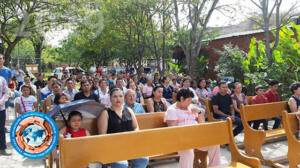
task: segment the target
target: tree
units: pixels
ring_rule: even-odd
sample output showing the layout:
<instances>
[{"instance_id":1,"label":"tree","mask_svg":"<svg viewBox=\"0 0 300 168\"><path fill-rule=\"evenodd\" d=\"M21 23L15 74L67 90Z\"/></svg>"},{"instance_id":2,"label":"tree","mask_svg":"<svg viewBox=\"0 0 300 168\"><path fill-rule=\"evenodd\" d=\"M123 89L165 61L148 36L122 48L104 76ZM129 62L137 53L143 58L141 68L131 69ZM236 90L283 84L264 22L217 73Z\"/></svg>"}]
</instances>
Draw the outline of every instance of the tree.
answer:
<instances>
[{"instance_id":1,"label":"tree","mask_svg":"<svg viewBox=\"0 0 300 168\"><path fill-rule=\"evenodd\" d=\"M188 66L188 71L190 76L195 77L196 75L196 68L198 57L199 57L203 39L205 38L205 34L207 30L207 25L210 19L213 12L217 9L217 5L220 0L193 0L183 1L173 0L174 7L175 25L177 31L179 43L183 49L186 57L186 61ZM180 25L181 21L179 17L179 6L183 9L182 11L186 11L185 16L187 24L183 25ZM179 5L180 2L180 6Z\"/></svg>"},{"instance_id":2,"label":"tree","mask_svg":"<svg viewBox=\"0 0 300 168\"><path fill-rule=\"evenodd\" d=\"M148 50L149 43L151 38L151 32L149 31L151 24L153 24L152 20L154 15L157 13L159 8L156 8L157 2L156 0L150 1L139 1L141 0L129 1L131 0L121 1L115 0L108 3L106 8L110 10L110 15L113 25L114 23L113 29L119 32L120 36L120 40L123 44L120 49L128 53L128 54L124 55L126 60L138 70L139 75L142 71L143 66L143 62L147 57L151 57L151 53Z\"/></svg>"},{"instance_id":3,"label":"tree","mask_svg":"<svg viewBox=\"0 0 300 168\"><path fill-rule=\"evenodd\" d=\"M2 47L4 51L4 55L6 60L6 65L10 64L11 57L11 53L18 42L19 42L24 38L29 37L33 33L39 32L43 31L45 27L50 27L54 25L58 25L64 23L68 20L65 16L63 11L67 9L70 6L64 1L54 0L50 1L46 0L16 0L12 1L1 1L0 4L0 38L2 42Z\"/></svg>"},{"instance_id":4,"label":"tree","mask_svg":"<svg viewBox=\"0 0 300 168\"><path fill-rule=\"evenodd\" d=\"M293 13L297 6L296 4L292 5L292 6L284 15L281 11L282 0L258 0L260 1L255 0L251 0L252 3L258 8L260 12L258 14L259 17L253 17L252 20L254 20L259 26L259 28L263 30L265 34L265 47L266 53L268 60L268 65L270 66L274 63L273 53L277 47L279 42L279 34L281 27L288 24L295 15ZM271 29L275 30L274 37L274 41L272 44L271 39ZM275 22L275 24L273 28L272 26L272 20L274 16ZM256 18L258 19L253 19Z\"/></svg>"},{"instance_id":5,"label":"tree","mask_svg":"<svg viewBox=\"0 0 300 168\"><path fill-rule=\"evenodd\" d=\"M38 67L40 73L41 69L41 59L42 51L44 48L44 46L45 36L43 32L36 32L32 34L31 35L29 38L32 43L32 44L34 48L35 54L35 58L36 64L40 65Z\"/></svg>"}]
</instances>

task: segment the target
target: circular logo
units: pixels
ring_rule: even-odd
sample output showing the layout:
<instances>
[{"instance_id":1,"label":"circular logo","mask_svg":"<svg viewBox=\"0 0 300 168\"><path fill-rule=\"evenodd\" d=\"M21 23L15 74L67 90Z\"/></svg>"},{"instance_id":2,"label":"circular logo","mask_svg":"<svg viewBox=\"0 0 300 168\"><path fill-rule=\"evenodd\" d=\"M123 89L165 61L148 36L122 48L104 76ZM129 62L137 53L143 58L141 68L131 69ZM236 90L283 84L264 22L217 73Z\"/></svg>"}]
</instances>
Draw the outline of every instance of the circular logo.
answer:
<instances>
[{"instance_id":1,"label":"circular logo","mask_svg":"<svg viewBox=\"0 0 300 168\"><path fill-rule=\"evenodd\" d=\"M10 136L12 145L18 153L28 158L35 159L41 158L47 156L56 146L58 139L59 133L58 128L56 124L52 118L46 114L39 112L29 112L23 114L16 119L13 124L11 128Z\"/></svg>"}]
</instances>

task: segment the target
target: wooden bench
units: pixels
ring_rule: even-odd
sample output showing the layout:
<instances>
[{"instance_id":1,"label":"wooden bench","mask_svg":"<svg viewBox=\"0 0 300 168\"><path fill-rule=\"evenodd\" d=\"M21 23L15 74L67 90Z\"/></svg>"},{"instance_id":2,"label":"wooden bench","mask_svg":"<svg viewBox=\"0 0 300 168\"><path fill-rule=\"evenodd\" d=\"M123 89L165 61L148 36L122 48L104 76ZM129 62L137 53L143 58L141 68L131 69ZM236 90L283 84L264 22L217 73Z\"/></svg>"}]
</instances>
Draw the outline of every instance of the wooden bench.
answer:
<instances>
[{"instance_id":1,"label":"wooden bench","mask_svg":"<svg viewBox=\"0 0 300 168\"><path fill-rule=\"evenodd\" d=\"M136 117L139 125L139 129L141 130L158 128L167 127L166 123L164 121L165 112L157 112L155 113L137 114ZM82 127L86 129L90 132L91 135L98 135L97 128L97 118L84 118L82 122ZM195 150L195 165L196 163L197 165L200 158L201 162L202 167L206 164L207 152L199 151L200 150ZM174 158L178 160L179 156L176 151L175 153L171 153L163 155L158 155L150 157L149 160L153 160L155 159L157 160L172 159ZM65 122L62 120L56 120L56 123L59 129L63 128L65 126ZM52 153L49 156L49 160L47 160L49 167L52 168L54 159Z\"/></svg>"},{"instance_id":2,"label":"wooden bench","mask_svg":"<svg viewBox=\"0 0 300 168\"><path fill-rule=\"evenodd\" d=\"M192 149L216 145L223 144L229 144L229 148L231 152L232 161L228 167L261 167L260 161L257 158L245 156L244 154L240 153L235 144L234 137L233 137L231 120L228 117L227 121L216 122L190 126L185 126L169 127L157 129L151 129L113 134L67 139L65 139L61 134L59 138L60 162L60 167L65 168L80 168L85 167L92 162L100 162L104 164L115 162L122 160L129 160L149 156L166 154L183 150ZM177 138L179 134L181 138Z\"/></svg>"},{"instance_id":3,"label":"wooden bench","mask_svg":"<svg viewBox=\"0 0 300 168\"><path fill-rule=\"evenodd\" d=\"M261 160L263 164L270 166L278 166L278 163L287 159L285 158L267 160L262 156L261 149L262 145L266 142L272 142L277 139L285 136L285 132L283 128L280 128L266 131L262 130L256 130L251 127L247 122L256 120L265 119L270 119L270 118L282 116L282 112L287 109L287 102L276 102L274 103L259 104L244 106L246 105L241 105L240 109L241 111L241 117L244 129L244 139L245 151L248 155L257 157Z\"/></svg>"},{"instance_id":4,"label":"wooden bench","mask_svg":"<svg viewBox=\"0 0 300 168\"><path fill-rule=\"evenodd\" d=\"M211 122L222 121L219 119L214 118L213 113L213 108L211 104L211 100L209 99L205 99L206 111L208 121Z\"/></svg>"},{"instance_id":5,"label":"wooden bench","mask_svg":"<svg viewBox=\"0 0 300 168\"><path fill-rule=\"evenodd\" d=\"M287 155L289 163L289 167L292 168L297 168L297 164L298 166L300 163L300 142L295 135L299 133L299 122L296 116L296 113L287 113L286 110L283 114L283 119L282 119L288 142L288 153Z\"/></svg>"},{"instance_id":6,"label":"wooden bench","mask_svg":"<svg viewBox=\"0 0 300 168\"><path fill-rule=\"evenodd\" d=\"M255 96L246 96L246 100L248 105L251 105L252 103L252 98Z\"/></svg>"},{"instance_id":7,"label":"wooden bench","mask_svg":"<svg viewBox=\"0 0 300 168\"><path fill-rule=\"evenodd\" d=\"M175 103L176 103L177 99L177 93L173 92L172 95L172 102Z\"/></svg>"}]
</instances>

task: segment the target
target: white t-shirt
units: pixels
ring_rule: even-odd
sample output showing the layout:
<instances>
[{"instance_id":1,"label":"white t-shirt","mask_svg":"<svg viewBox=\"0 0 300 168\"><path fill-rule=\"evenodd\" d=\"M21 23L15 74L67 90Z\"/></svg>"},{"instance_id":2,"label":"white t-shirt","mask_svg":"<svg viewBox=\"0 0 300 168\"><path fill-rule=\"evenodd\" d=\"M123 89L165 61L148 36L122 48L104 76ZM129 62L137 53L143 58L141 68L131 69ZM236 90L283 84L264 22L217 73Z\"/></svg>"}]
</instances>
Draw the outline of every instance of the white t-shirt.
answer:
<instances>
[{"instance_id":1,"label":"white t-shirt","mask_svg":"<svg viewBox=\"0 0 300 168\"><path fill-rule=\"evenodd\" d=\"M97 70L95 66L92 66L90 69L90 71L94 73L95 71L96 73L96 69Z\"/></svg>"},{"instance_id":2,"label":"white t-shirt","mask_svg":"<svg viewBox=\"0 0 300 168\"><path fill-rule=\"evenodd\" d=\"M30 83L30 85L34 92L37 94L37 90L35 85ZM25 86L25 82L20 88L19 91L21 94L21 89L24 84Z\"/></svg>"},{"instance_id":3,"label":"white t-shirt","mask_svg":"<svg viewBox=\"0 0 300 168\"><path fill-rule=\"evenodd\" d=\"M13 70L12 72L12 76L16 76L17 81L19 82L23 82L23 79L24 73L21 69L19 73L17 70ZM18 76L19 75L21 76Z\"/></svg>"},{"instance_id":4,"label":"white t-shirt","mask_svg":"<svg viewBox=\"0 0 300 168\"><path fill-rule=\"evenodd\" d=\"M20 105L20 108L22 112L25 112L23 105L21 101L21 97L22 97L22 99L24 103L25 108L27 112L33 111L34 105L33 105L36 101L37 103L37 100L34 96L30 95L30 96L26 98L24 97L23 96L17 98L16 103Z\"/></svg>"}]
</instances>

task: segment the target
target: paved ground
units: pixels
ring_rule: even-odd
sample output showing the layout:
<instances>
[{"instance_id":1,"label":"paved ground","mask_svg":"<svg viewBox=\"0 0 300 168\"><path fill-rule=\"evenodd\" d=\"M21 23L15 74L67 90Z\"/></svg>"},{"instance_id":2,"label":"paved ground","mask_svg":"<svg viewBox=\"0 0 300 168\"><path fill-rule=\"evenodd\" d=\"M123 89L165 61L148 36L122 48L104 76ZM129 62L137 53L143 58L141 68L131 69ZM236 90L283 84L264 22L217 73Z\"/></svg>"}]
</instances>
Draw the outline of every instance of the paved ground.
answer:
<instances>
[{"instance_id":1,"label":"paved ground","mask_svg":"<svg viewBox=\"0 0 300 168\"><path fill-rule=\"evenodd\" d=\"M6 137L8 149L12 154L11 156L0 156L0 168L43 168L45 167L45 163L44 159L31 159L25 158L23 157L14 150L11 145L10 142L9 134L7 132ZM287 142L285 141L275 142L277 143L268 144L264 145L262 151L263 155L268 158L269 157L278 157L283 156L287 154ZM178 163L174 160L168 160L167 161L155 162L150 162L151 168L178 168ZM230 162L231 158L230 153L227 149L221 148L221 154L222 164L226 164ZM10 109L8 113L9 113L9 118L8 116L9 121L6 124L8 129L12 123L13 119L14 121L14 116L12 110ZM235 138L237 143L242 142L243 142L243 134L240 134ZM266 168L268 166L262 166Z\"/></svg>"}]
</instances>

